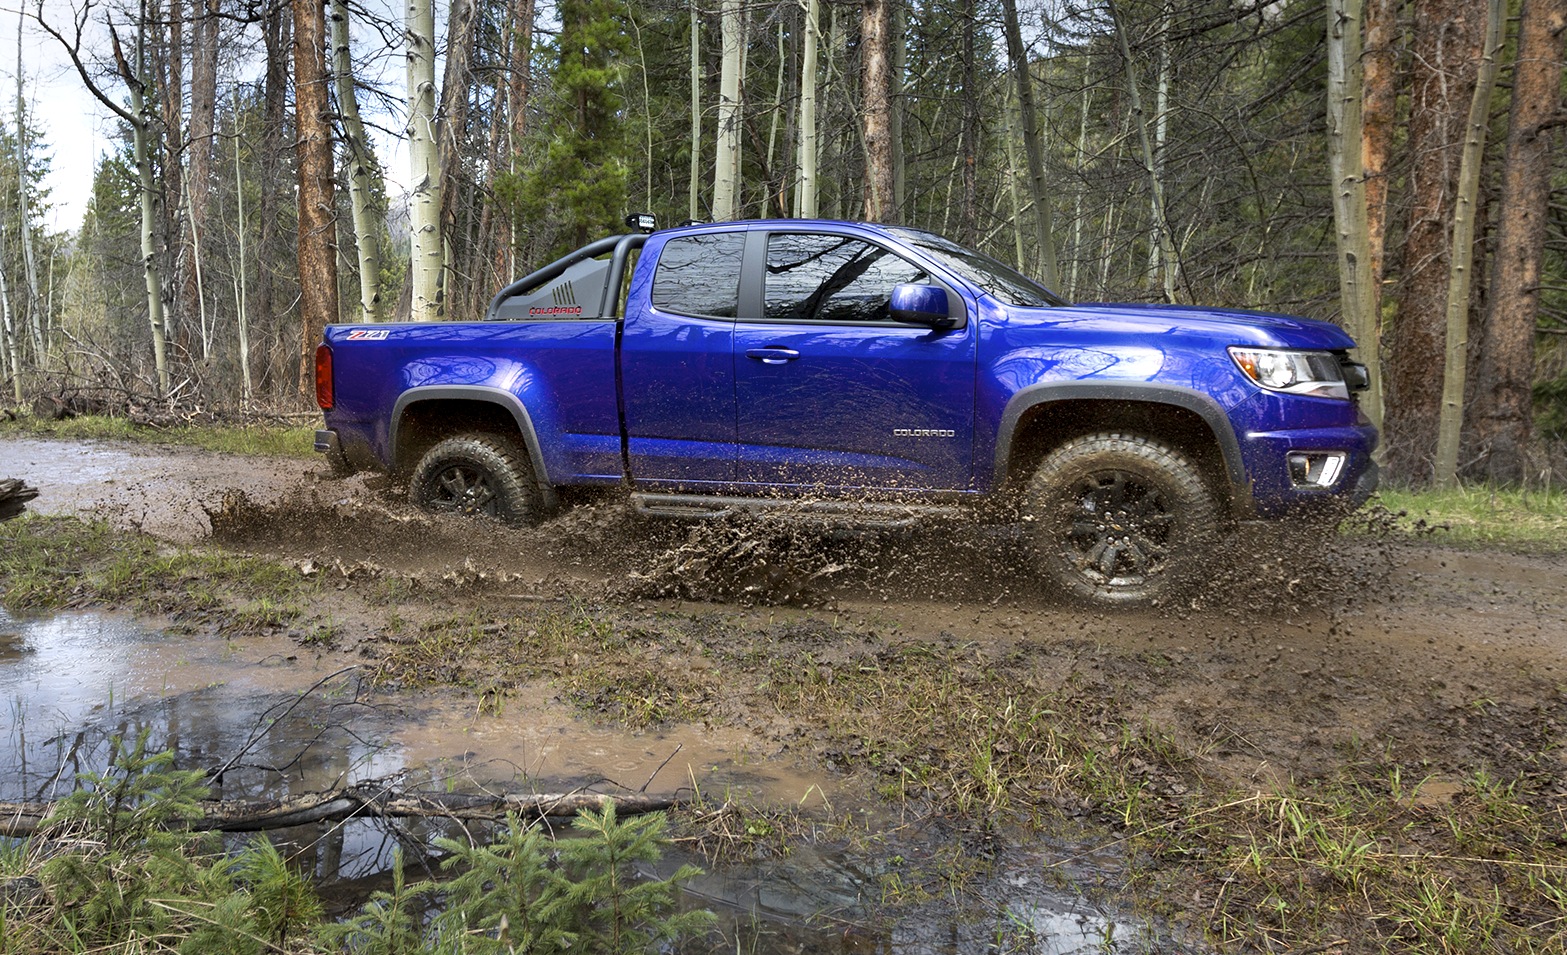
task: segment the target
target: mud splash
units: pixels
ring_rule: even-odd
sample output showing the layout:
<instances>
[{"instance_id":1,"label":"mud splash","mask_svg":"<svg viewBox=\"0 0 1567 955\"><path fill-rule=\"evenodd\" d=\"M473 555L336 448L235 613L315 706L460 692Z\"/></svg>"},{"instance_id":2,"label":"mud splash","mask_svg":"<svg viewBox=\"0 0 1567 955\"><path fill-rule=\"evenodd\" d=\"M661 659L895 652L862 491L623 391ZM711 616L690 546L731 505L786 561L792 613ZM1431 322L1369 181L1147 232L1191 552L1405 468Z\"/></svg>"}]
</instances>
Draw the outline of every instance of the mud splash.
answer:
<instances>
[{"instance_id":1,"label":"mud splash","mask_svg":"<svg viewBox=\"0 0 1567 955\"><path fill-rule=\"evenodd\" d=\"M213 540L226 546L270 553L310 553L325 561L419 577L520 586L535 594L633 600L652 598L747 605L834 606L844 601L921 601L1020 606L1038 609L1067 606L1061 598L1043 589L1032 568L1031 543L1019 527L948 519L925 527L877 531L790 522L786 517L733 517L684 522L642 518L617 499L577 505L538 528L516 529L485 520L434 515L414 509L381 482L354 480L297 487L276 502L257 501L242 491L226 491L217 507L206 510ZM1209 556L1200 587L1175 604L1153 609L1162 616L1245 610L1264 605L1294 613L1333 614L1383 590L1396 560L1384 528L1345 538L1285 523L1274 526L1247 525L1225 539L1222 550Z\"/></svg>"}]
</instances>

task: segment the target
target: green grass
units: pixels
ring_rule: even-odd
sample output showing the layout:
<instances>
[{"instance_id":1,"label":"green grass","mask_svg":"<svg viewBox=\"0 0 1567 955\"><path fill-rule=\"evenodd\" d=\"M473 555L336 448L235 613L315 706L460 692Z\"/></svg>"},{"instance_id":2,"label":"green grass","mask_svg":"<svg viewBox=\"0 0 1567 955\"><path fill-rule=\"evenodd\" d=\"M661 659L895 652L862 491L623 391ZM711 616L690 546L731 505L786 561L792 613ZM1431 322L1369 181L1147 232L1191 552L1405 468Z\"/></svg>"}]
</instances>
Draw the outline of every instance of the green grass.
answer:
<instances>
[{"instance_id":1,"label":"green grass","mask_svg":"<svg viewBox=\"0 0 1567 955\"><path fill-rule=\"evenodd\" d=\"M88 603L107 603L129 606L144 612L213 611L232 601L253 601L234 613L234 621L241 626L282 626L299 614L294 601L320 587L319 581L303 577L287 566L261 558L217 552L167 549L146 535L116 531L104 523L71 518L30 515L0 525L0 604L12 610L46 610Z\"/></svg>"},{"instance_id":2,"label":"green grass","mask_svg":"<svg viewBox=\"0 0 1567 955\"><path fill-rule=\"evenodd\" d=\"M305 458L313 456L314 423L299 425L255 424L193 424L159 427L138 424L122 418L91 416L84 416L57 421L26 417L11 421L0 421L0 436L38 436L79 439L112 439L154 444L174 444L197 447L214 451L254 455L278 455Z\"/></svg>"},{"instance_id":3,"label":"green grass","mask_svg":"<svg viewBox=\"0 0 1567 955\"><path fill-rule=\"evenodd\" d=\"M1567 490L1554 488L1544 490L1506 489L1475 485L1447 491L1433 490L1414 491L1391 489L1381 491L1373 500L1397 517L1392 527L1410 533L1430 534L1431 538L1451 543L1507 547L1555 553L1567 551Z\"/></svg>"}]
</instances>

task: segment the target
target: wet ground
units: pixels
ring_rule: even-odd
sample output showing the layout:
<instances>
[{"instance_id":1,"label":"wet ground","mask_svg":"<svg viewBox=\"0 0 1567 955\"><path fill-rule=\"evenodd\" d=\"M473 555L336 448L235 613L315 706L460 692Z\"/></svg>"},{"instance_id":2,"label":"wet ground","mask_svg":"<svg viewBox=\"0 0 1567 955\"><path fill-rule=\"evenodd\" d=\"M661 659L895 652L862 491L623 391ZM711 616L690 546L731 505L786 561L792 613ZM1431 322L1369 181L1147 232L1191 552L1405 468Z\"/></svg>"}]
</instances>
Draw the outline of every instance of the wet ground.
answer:
<instances>
[{"instance_id":1,"label":"wet ground","mask_svg":"<svg viewBox=\"0 0 1567 955\"><path fill-rule=\"evenodd\" d=\"M899 535L850 536L727 525L643 526L611 503L576 508L538 532L429 520L372 480L328 480L312 462L100 443L0 438L0 475L21 477L42 490L33 511L95 514L168 540L273 556L339 583L346 597L335 649L303 648L286 630L240 641L208 635L159 636L158 623L95 615L0 621L0 684L12 729L0 760L1 798L35 798L120 726L148 719L198 764L229 758L279 705L347 666L380 667L391 644L370 600L346 601L366 581L391 579L483 608L584 605L607 608L631 627L730 632L736 645L775 646L811 632L801 656L823 674L900 645L946 646L1027 669L1027 680L1068 682L1079 694L1130 695L1143 715L1201 758L1206 771L1242 789L1324 774L1359 754L1377 752L1419 769L1425 799L1445 799L1478 765L1562 752L1567 639L1567 562L1556 556L1470 551L1371 533L1330 543L1288 533L1247 536L1243 552L1215 562L1210 585L1187 605L1108 615L1065 606L1037 592L1020 569L1027 556L1007 530L957 526ZM747 687L710 687L685 718L634 732L583 719L583 700L533 684L511 693L496 714L473 691L368 691L349 670L293 712L299 727L268 730L250 769L228 785L309 789L336 778L411 780L440 785L671 791L694 785L764 804L885 814L869 791L876 782L805 721L767 709ZM1183 950L1178 927L1148 928L1111 902L1124 871L1112 839L1076 832L1023 844L1001 839L952 857L986 856L986 873L966 906L914 906L890 929L868 917L889 891L888 862L965 840L929 817L900 825L877 818L874 845L726 864L696 891L756 917L764 951L964 952L985 950L998 936L1033 938L1027 951L1060 952ZM657 666L703 685L704 654L664 638L646 650ZM471 659L464 672L472 688L497 675ZM376 861L375 834L346 854Z\"/></svg>"}]
</instances>

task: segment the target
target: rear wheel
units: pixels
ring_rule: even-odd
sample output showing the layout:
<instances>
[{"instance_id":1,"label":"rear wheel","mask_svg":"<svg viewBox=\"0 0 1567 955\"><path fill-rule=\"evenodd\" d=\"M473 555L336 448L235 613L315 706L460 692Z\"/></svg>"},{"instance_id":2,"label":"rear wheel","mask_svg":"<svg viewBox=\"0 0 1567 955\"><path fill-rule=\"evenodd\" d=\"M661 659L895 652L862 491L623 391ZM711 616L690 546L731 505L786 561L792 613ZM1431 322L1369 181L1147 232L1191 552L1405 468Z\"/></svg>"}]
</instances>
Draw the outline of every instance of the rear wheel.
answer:
<instances>
[{"instance_id":1,"label":"rear wheel","mask_svg":"<svg viewBox=\"0 0 1567 955\"><path fill-rule=\"evenodd\" d=\"M1039 567L1052 585L1073 598L1101 605L1141 606L1174 597L1190 587L1199 576L1205 548L1216 536L1217 511L1212 496L1195 465L1178 452L1150 438L1102 432L1074 439L1046 455L1030 481L1024 500L1024 518L1033 533Z\"/></svg>"},{"instance_id":2,"label":"rear wheel","mask_svg":"<svg viewBox=\"0 0 1567 955\"><path fill-rule=\"evenodd\" d=\"M526 456L514 441L496 434L476 433L456 436L437 443L424 454L412 473L409 490L410 500L416 505L432 511L486 516L514 525L537 524L542 514L539 496Z\"/></svg>"}]
</instances>

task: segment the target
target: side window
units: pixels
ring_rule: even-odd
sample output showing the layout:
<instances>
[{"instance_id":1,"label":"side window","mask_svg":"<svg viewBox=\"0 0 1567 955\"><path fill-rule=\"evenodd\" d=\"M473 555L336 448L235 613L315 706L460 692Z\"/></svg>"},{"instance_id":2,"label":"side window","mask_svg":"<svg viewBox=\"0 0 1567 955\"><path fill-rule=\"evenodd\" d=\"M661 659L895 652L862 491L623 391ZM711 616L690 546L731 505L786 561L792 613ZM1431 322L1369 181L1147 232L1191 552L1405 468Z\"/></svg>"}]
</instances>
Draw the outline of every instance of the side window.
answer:
<instances>
[{"instance_id":1,"label":"side window","mask_svg":"<svg viewBox=\"0 0 1567 955\"><path fill-rule=\"evenodd\" d=\"M664 245L655 274L651 294L651 304L660 310L683 315L723 318L736 317L740 269L746 234L739 232L673 237Z\"/></svg>"},{"instance_id":2,"label":"side window","mask_svg":"<svg viewBox=\"0 0 1567 955\"><path fill-rule=\"evenodd\" d=\"M764 294L765 319L772 321L810 320L843 323L890 321L889 301L894 285L929 280L921 268L878 246L851 237L821 234L774 234L769 236Z\"/></svg>"}]
</instances>

